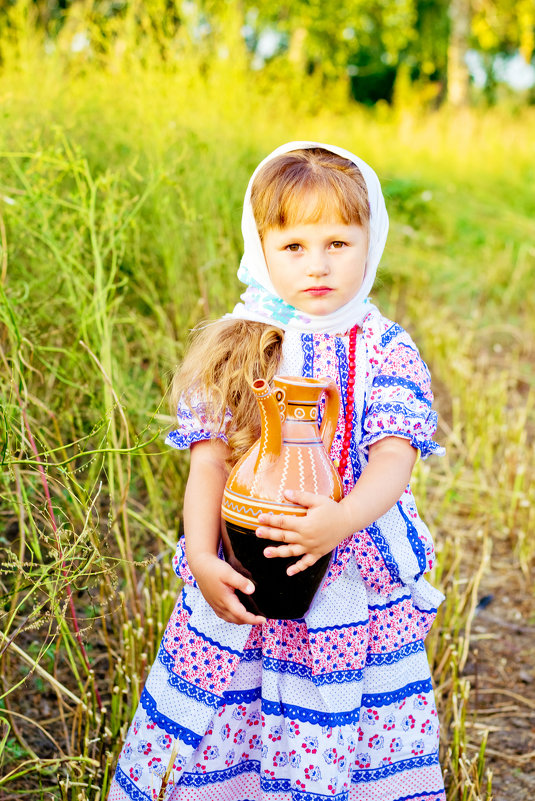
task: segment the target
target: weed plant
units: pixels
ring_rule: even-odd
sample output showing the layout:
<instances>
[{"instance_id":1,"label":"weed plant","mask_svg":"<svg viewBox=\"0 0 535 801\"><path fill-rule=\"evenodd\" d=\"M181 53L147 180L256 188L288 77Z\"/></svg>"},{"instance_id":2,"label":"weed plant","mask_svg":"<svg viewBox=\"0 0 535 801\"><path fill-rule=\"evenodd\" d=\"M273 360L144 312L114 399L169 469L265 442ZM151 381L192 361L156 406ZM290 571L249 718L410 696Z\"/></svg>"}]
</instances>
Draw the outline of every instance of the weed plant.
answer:
<instances>
[{"instance_id":1,"label":"weed plant","mask_svg":"<svg viewBox=\"0 0 535 801\"><path fill-rule=\"evenodd\" d=\"M162 440L172 421L164 402L170 377L194 324L232 308L240 290L234 273L241 254L240 215L243 192L252 167L274 146L287 139L312 138L345 145L372 162L383 182L392 226L375 296L382 309L410 329L433 373L446 458L417 464L413 484L420 507L437 540L438 564L432 580L447 594L427 643L443 722L442 753L450 801L482 801L491 797L491 779L485 768L485 739L469 711L470 679L466 672L474 613L494 549L511 552L511 565L529 581L533 568L535 390L533 281L535 254L532 140L534 113L527 110L512 120L496 111L424 114L397 108L366 112L315 87L282 86L248 71L240 59L207 57L182 41L175 62L126 15L113 34L99 39L80 6L48 50L31 25L32 3L15 3L3 48L0 90L0 360L2 401L1 548L0 793L3 797L99 801L105 798L118 752L180 585L169 567L179 526L187 457L167 450ZM72 37L83 28L92 44L80 54L72 52Z\"/></svg>"}]
</instances>

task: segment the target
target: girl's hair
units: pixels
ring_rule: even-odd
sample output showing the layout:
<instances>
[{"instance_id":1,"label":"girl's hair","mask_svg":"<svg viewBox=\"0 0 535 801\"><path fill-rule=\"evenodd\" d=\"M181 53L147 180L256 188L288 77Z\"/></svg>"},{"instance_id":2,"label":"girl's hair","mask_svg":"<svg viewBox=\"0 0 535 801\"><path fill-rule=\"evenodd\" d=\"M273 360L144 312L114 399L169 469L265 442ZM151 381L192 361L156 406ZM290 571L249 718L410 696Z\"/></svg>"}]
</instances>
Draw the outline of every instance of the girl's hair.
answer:
<instances>
[{"instance_id":1,"label":"girl's hair","mask_svg":"<svg viewBox=\"0 0 535 801\"><path fill-rule=\"evenodd\" d=\"M340 219L346 224L359 224L368 230L370 210L366 184L360 169L352 162L330 151L319 147L288 152L273 159L263 166L255 177L251 191L251 202L256 223L261 240L268 228L281 228L302 223L315 223L322 219Z\"/></svg>"},{"instance_id":2,"label":"girl's hair","mask_svg":"<svg viewBox=\"0 0 535 801\"><path fill-rule=\"evenodd\" d=\"M200 396L204 404L203 410L215 431L224 429L230 449L229 466L234 465L260 435L260 420L255 398L250 386L254 380L261 377L269 383L277 372L281 357L283 332L276 327L252 321L228 319L197 328L184 361L177 371L173 380L170 402L174 414L181 399L193 412ZM251 193L251 205L261 240L270 227L280 228L299 223L313 223L323 219L340 219L346 224L358 224L368 229L370 213L366 184L358 167L348 160L322 148L313 148L293 151L274 158L260 169L253 182ZM232 417L225 426L227 410Z\"/></svg>"},{"instance_id":3,"label":"girl's hair","mask_svg":"<svg viewBox=\"0 0 535 801\"><path fill-rule=\"evenodd\" d=\"M172 410L175 414L179 401L185 402L193 413L200 397L203 403L203 411L210 422L209 427L216 431L222 431L227 410L232 417L224 429L231 453L228 466L233 466L260 436L260 419L255 398L251 388L253 381L262 376L269 383L276 374L281 355L283 332L275 327L257 322L244 320L223 319L196 329L186 357L174 376L170 400Z\"/></svg>"}]
</instances>

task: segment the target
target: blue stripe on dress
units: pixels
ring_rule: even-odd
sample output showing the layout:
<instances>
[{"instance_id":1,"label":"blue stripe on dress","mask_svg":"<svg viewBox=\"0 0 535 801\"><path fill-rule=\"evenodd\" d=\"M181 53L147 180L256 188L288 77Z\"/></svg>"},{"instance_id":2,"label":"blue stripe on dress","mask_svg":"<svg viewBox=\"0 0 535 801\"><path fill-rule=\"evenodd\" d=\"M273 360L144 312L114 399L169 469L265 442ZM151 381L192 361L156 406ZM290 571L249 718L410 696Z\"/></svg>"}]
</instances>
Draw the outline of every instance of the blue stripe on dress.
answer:
<instances>
[{"instance_id":1,"label":"blue stripe on dress","mask_svg":"<svg viewBox=\"0 0 535 801\"><path fill-rule=\"evenodd\" d=\"M200 735L192 731L158 711L156 702L145 686L140 698L140 703L147 713L153 722L168 733L180 739L187 744L197 747L203 738L204 734Z\"/></svg>"},{"instance_id":2,"label":"blue stripe on dress","mask_svg":"<svg viewBox=\"0 0 535 801\"><path fill-rule=\"evenodd\" d=\"M382 653L372 654L368 654L366 662L366 667L371 666L376 667L384 665L391 665L407 657L419 652L424 652L425 648L423 640L417 640L401 647L399 650Z\"/></svg>"},{"instance_id":3,"label":"blue stripe on dress","mask_svg":"<svg viewBox=\"0 0 535 801\"><path fill-rule=\"evenodd\" d=\"M165 649L162 641L157 657L161 664L165 667L169 674L167 681L169 685L176 689L181 693L199 702L217 709L221 703L221 697L209 691L195 685L176 674L175 669L175 660Z\"/></svg>"},{"instance_id":4,"label":"blue stripe on dress","mask_svg":"<svg viewBox=\"0 0 535 801\"><path fill-rule=\"evenodd\" d=\"M416 528L404 511L401 500L397 502L397 506L401 514L406 525L407 533L407 538L412 549L416 557L420 571L414 578L416 582L423 574L427 566L427 559L424 545L417 532Z\"/></svg>"},{"instance_id":5,"label":"blue stripe on dress","mask_svg":"<svg viewBox=\"0 0 535 801\"><path fill-rule=\"evenodd\" d=\"M381 345L384 349L395 337L404 332L401 326L397 323L393 323L391 327L382 335L381 340Z\"/></svg>"},{"instance_id":6,"label":"blue stripe on dress","mask_svg":"<svg viewBox=\"0 0 535 801\"><path fill-rule=\"evenodd\" d=\"M375 545L382 557L385 565L394 583L400 582L399 568L390 550L390 548L386 539L383 535L377 523L373 523L366 528L366 532Z\"/></svg>"},{"instance_id":7,"label":"blue stripe on dress","mask_svg":"<svg viewBox=\"0 0 535 801\"><path fill-rule=\"evenodd\" d=\"M302 348L304 356L303 369L303 377L309 378L313 378L314 360L313 337L313 333L305 333L301 335Z\"/></svg>"},{"instance_id":8,"label":"blue stripe on dress","mask_svg":"<svg viewBox=\"0 0 535 801\"><path fill-rule=\"evenodd\" d=\"M338 684L350 682L358 682L362 680L364 672L360 669L356 670L349 670L334 671L323 674L313 674L311 668L303 664L266 657L263 661L262 669L272 671L277 673L295 675L310 681L317 687L332 684Z\"/></svg>"},{"instance_id":9,"label":"blue stripe on dress","mask_svg":"<svg viewBox=\"0 0 535 801\"><path fill-rule=\"evenodd\" d=\"M439 764L438 752L433 753L416 757L385 765L375 769L353 769L351 780L353 784L369 783L375 781L387 778L403 771L412 770ZM417 798L421 793L416 795Z\"/></svg>"},{"instance_id":10,"label":"blue stripe on dress","mask_svg":"<svg viewBox=\"0 0 535 801\"><path fill-rule=\"evenodd\" d=\"M118 764L117 766L115 776L117 783L125 792L132 801L152 801L152 798L141 791L124 772Z\"/></svg>"},{"instance_id":11,"label":"blue stripe on dress","mask_svg":"<svg viewBox=\"0 0 535 801\"><path fill-rule=\"evenodd\" d=\"M337 801L348 801L348 794L346 790L334 796L301 791L292 786L292 782L287 779L273 779L260 775L261 766L259 760L247 760L226 769L204 773L188 773L182 774L177 785L199 788L207 785L218 784L232 779L243 774L252 772L259 774L261 791L269 793L291 793L293 798L303 801L322 801L328 797Z\"/></svg>"},{"instance_id":12,"label":"blue stripe on dress","mask_svg":"<svg viewBox=\"0 0 535 801\"><path fill-rule=\"evenodd\" d=\"M344 412L344 417L347 401L347 383L349 375L349 367L348 358L342 338L335 338L335 352L338 359L340 383L342 390L342 397ZM349 447L349 462L352 468L354 483L360 478L361 472L361 467L358 455L356 432L356 413L353 413L351 437Z\"/></svg>"},{"instance_id":13,"label":"blue stripe on dress","mask_svg":"<svg viewBox=\"0 0 535 801\"><path fill-rule=\"evenodd\" d=\"M351 774L352 784L368 783L384 779L403 771L419 769L433 766L438 764L438 752L420 756L372 769L352 769ZM224 783L246 773L252 773L260 774L261 764L259 760L244 760L244 761L225 769L201 773L188 772L181 775L177 785L199 788L207 785ZM269 792L296 792L289 779L270 779L260 775L261 790ZM299 792L299 801L307 799L314 801L325 798L323 794ZM432 796L438 794L436 790L402 797L396 801L408 801L412 798L418 798L424 795ZM336 801L341 801L348 796L346 792L335 796ZM141 793L140 798L147 798Z\"/></svg>"},{"instance_id":14,"label":"blue stripe on dress","mask_svg":"<svg viewBox=\"0 0 535 801\"><path fill-rule=\"evenodd\" d=\"M372 387L385 386L385 387L400 386L408 390L414 394L417 399L424 403L429 407L432 405L430 400L426 396L419 385L407 379L400 376L385 375L379 374L373 379Z\"/></svg>"}]
</instances>

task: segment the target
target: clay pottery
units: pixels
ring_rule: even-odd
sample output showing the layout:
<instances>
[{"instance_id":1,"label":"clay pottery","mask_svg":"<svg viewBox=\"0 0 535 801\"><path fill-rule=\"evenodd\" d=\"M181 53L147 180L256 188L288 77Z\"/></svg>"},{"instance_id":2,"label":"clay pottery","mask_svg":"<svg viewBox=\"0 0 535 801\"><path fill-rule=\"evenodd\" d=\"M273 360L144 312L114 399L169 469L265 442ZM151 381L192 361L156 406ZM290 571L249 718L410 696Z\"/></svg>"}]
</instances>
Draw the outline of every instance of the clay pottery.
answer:
<instances>
[{"instance_id":1,"label":"clay pottery","mask_svg":"<svg viewBox=\"0 0 535 801\"><path fill-rule=\"evenodd\" d=\"M222 504L222 535L225 558L238 571L252 580L256 590L250 597L238 592L241 601L248 610L268 618L299 619L305 614L328 566L330 554L326 554L312 566L293 576L286 575L287 567L301 557L267 558L262 553L269 545L278 546L282 543L256 537L257 519L262 512L271 512L277 515L304 516L307 511L302 507L287 501L284 496L284 490L304 490L330 497L337 501L343 496L341 481L329 455L339 416L340 398L336 385L329 379L312 379L299 377L275 376L272 390L263 379L256 380L252 386L259 407L261 419L261 437L232 469L225 487ZM321 427L318 427L319 403L324 392L326 401Z\"/></svg>"}]
</instances>

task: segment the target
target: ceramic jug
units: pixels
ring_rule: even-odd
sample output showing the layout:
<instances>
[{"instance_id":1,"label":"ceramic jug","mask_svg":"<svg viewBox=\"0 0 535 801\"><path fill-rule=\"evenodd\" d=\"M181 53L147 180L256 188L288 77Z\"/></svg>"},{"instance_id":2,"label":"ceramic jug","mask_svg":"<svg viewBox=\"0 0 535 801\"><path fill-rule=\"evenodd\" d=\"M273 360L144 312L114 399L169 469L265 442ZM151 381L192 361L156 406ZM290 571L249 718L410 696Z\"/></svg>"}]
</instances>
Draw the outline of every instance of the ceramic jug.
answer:
<instances>
[{"instance_id":1,"label":"ceramic jug","mask_svg":"<svg viewBox=\"0 0 535 801\"><path fill-rule=\"evenodd\" d=\"M252 386L260 410L261 424L261 437L232 469L225 487L222 504L222 540L226 560L238 571L252 580L256 590L249 596L238 592L241 601L248 610L268 618L299 619L306 613L328 565L331 554L326 554L312 566L292 576L286 574L287 567L302 557L264 557L263 550L271 545L278 546L282 543L256 537L257 519L262 512L304 517L306 509L285 499L284 490L303 490L331 497L337 501L343 496L341 481L329 455L337 424L340 406L340 397L336 385L329 379L275 376L272 390L262 378L255 381ZM321 426L318 426L319 404L324 392L326 400Z\"/></svg>"}]
</instances>

